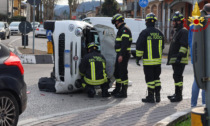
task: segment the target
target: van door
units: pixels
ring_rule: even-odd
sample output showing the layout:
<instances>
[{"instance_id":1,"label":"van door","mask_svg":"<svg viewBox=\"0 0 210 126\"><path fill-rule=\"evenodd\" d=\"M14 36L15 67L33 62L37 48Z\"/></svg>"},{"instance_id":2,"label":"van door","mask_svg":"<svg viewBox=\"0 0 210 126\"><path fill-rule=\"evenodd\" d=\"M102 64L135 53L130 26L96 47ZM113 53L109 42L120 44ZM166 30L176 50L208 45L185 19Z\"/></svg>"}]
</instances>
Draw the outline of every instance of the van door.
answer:
<instances>
[{"instance_id":1,"label":"van door","mask_svg":"<svg viewBox=\"0 0 210 126\"><path fill-rule=\"evenodd\" d=\"M114 72L115 66L116 54L114 46L115 44L115 33L113 28L103 25L98 25L100 24L94 26L94 27L98 33L100 41L100 46L101 54L105 57L106 61L106 70L108 77L109 79L110 77L110 85L114 82L115 78L114 77Z\"/></svg>"}]
</instances>

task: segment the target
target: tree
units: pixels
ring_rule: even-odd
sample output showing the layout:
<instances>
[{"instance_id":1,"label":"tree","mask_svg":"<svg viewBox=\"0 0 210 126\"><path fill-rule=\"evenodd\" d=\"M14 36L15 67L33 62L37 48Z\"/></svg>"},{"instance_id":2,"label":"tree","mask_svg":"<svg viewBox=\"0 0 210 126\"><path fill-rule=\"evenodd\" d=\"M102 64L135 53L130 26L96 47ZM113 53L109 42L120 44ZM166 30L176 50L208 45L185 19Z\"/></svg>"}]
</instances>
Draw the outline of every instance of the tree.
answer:
<instances>
[{"instance_id":1,"label":"tree","mask_svg":"<svg viewBox=\"0 0 210 126\"><path fill-rule=\"evenodd\" d=\"M105 0L105 1L102 6L102 11L101 9L102 14L108 16L112 16L117 13L119 12L119 8L118 4L116 0Z\"/></svg>"},{"instance_id":2,"label":"tree","mask_svg":"<svg viewBox=\"0 0 210 126\"><path fill-rule=\"evenodd\" d=\"M71 20L72 16L72 11L75 11L77 6L76 2L77 4L77 0L68 0L69 7L70 11L69 15Z\"/></svg>"},{"instance_id":3,"label":"tree","mask_svg":"<svg viewBox=\"0 0 210 126\"><path fill-rule=\"evenodd\" d=\"M48 20L52 20L53 19L54 11L55 4L56 4L58 0L42 0L42 3L44 7L44 14L43 12L44 17L44 21Z\"/></svg>"}]
</instances>

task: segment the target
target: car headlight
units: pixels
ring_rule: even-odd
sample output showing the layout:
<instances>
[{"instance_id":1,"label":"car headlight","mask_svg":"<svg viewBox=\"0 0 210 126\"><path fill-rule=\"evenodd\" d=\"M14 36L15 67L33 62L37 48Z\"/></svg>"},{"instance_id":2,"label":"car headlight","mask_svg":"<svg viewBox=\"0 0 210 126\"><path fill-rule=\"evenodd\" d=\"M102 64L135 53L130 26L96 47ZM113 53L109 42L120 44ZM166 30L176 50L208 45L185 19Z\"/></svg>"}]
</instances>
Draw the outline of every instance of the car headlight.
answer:
<instances>
[{"instance_id":1,"label":"car headlight","mask_svg":"<svg viewBox=\"0 0 210 126\"><path fill-rule=\"evenodd\" d=\"M78 36L82 36L82 29L80 28L76 28L75 31L75 35Z\"/></svg>"}]
</instances>

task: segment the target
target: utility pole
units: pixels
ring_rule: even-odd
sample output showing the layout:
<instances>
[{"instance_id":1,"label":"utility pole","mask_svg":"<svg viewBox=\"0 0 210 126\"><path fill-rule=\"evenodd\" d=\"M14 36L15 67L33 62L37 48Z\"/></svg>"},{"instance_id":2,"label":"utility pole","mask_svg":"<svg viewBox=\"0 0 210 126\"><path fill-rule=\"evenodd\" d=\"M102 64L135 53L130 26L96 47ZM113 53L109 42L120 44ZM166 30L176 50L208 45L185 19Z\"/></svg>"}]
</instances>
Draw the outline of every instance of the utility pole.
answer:
<instances>
[{"instance_id":1,"label":"utility pole","mask_svg":"<svg viewBox=\"0 0 210 126\"><path fill-rule=\"evenodd\" d=\"M8 21L9 16L8 18L9 9L9 1L7 0L7 23Z\"/></svg>"},{"instance_id":2,"label":"utility pole","mask_svg":"<svg viewBox=\"0 0 210 126\"><path fill-rule=\"evenodd\" d=\"M137 13L136 15L137 11L137 0L134 0L134 18L136 18L136 17Z\"/></svg>"},{"instance_id":3,"label":"utility pole","mask_svg":"<svg viewBox=\"0 0 210 126\"><path fill-rule=\"evenodd\" d=\"M27 3L27 8L26 17L26 21L30 22L31 12L30 13L31 8L30 10L30 5L31 4Z\"/></svg>"}]
</instances>

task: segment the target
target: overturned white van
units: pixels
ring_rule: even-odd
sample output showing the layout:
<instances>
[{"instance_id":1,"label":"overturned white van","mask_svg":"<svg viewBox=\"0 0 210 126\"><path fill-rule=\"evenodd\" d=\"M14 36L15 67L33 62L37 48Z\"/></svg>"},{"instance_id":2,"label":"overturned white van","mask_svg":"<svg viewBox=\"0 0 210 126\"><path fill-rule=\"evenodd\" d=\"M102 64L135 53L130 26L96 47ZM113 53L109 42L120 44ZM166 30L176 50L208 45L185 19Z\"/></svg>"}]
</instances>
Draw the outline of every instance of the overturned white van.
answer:
<instances>
[{"instance_id":1,"label":"overturned white van","mask_svg":"<svg viewBox=\"0 0 210 126\"><path fill-rule=\"evenodd\" d=\"M116 54L114 49L115 35L114 29L107 26L101 25L96 25L94 26L82 21L77 21L69 20L67 21L50 21L44 22L44 28L48 30L52 30L53 34L54 59L54 68L51 74L51 78L41 78L39 81L39 89L45 91L53 91L57 93L64 93L73 92L77 90L81 89L80 82L81 77L79 73L79 64L82 58L87 52L87 45L92 42L98 43L101 54L103 54L106 59L107 65L106 63L106 68L108 77L111 81L110 84L112 84L114 80L114 75L113 77Z\"/></svg>"}]
</instances>

